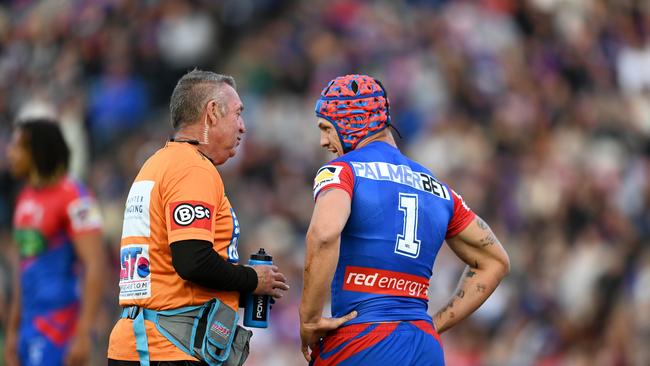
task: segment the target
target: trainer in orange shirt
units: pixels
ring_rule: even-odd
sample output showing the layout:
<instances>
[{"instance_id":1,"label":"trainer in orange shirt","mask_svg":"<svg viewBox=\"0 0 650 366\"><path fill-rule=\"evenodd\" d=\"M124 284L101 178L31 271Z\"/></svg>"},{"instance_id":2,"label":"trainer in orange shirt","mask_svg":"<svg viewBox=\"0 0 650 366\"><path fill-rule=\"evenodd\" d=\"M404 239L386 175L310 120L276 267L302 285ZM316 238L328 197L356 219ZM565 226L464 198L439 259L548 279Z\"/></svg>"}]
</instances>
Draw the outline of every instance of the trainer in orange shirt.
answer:
<instances>
[{"instance_id":1,"label":"trainer in orange shirt","mask_svg":"<svg viewBox=\"0 0 650 366\"><path fill-rule=\"evenodd\" d=\"M242 136L246 131L242 117L243 105L236 91L234 78L205 71L194 70L183 76L178 82L171 97L170 108L175 137L147 160L137 176L129 192L125 207L120 256L121 263L119 303L123 307L137 307L159 311L203 304L215 297L236 311L240 293L252 293L280 298L288 288L285 276L274 266L238 266L237 242L239 235L239 226L236 215L225 194L224 185L216 167L235 155ZM132 317L124 317L117 322L111 333L108 351L109 366L140 365ZM150 365L157 365L163 361L165 365L205 365L173 344L158 331L152 322L145 320Z\"/></svg>"}]
</instances>

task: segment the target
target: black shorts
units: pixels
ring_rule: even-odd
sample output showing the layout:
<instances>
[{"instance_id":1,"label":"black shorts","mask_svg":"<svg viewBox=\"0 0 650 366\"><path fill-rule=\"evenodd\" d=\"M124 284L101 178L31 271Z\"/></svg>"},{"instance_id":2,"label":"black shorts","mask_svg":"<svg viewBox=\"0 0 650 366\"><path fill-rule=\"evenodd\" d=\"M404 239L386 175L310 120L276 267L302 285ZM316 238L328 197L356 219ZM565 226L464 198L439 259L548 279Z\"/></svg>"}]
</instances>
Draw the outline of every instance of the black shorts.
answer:
<instances>
[{"instance_id":1,"label":"black shorts","mask_svg":"<svg viewBox=\"0 0 650 366\"><path fill-rule=\"evenodd\" d=\"M149 366L207 366L207 364L203 362L197 361L191 361L184 360L180 361L151 361ZM139 361L124 361L118 360L108 359L108 366L137 366L141 365Z\"/></svg>"}]
</instances>

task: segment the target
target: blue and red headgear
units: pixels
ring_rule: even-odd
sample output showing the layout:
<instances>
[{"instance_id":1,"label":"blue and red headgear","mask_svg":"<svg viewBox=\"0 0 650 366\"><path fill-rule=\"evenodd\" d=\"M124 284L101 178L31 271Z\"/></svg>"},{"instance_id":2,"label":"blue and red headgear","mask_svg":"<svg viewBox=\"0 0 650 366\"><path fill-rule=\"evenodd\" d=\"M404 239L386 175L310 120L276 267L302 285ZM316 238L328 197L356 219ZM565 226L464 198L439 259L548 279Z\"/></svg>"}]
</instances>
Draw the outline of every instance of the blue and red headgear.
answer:
<instances>
[{"instance_id":1,"label":"blue and red headgear","mask_svg":"<svg viewBox=\"0 0 650 366\"><path fill-rule=\"evenodd\" d=\"M389 102L384 88L378 80L366 75L353 74L338 77L330 81L321 93L315 107L315 112L318 117L326 119L334 125L345 153L355 149L360 141L381 131L390 125Z\"/></svg>"}]
</instances>

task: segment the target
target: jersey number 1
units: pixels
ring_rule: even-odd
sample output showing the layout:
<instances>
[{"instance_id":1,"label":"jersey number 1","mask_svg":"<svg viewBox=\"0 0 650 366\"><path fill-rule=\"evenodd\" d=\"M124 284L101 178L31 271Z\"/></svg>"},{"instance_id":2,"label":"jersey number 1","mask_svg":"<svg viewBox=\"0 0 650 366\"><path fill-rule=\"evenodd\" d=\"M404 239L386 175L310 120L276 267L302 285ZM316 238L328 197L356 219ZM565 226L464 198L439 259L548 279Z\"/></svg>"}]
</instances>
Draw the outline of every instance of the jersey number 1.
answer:
<instances>
[{"instance_id":1,"label":"jersey number 1","mask_svg":"<svg viewBox=\"0 0 650 366\"><path fill-rule=\"evenodd\" d=\"M399 210L404 213L404 221L402 233L397 235L397 239L394 253L413 258L418 258L420 247L420 242L417 238L418 212L418 196L415 194L399 193Z\"/></svg>"}]
</instances>

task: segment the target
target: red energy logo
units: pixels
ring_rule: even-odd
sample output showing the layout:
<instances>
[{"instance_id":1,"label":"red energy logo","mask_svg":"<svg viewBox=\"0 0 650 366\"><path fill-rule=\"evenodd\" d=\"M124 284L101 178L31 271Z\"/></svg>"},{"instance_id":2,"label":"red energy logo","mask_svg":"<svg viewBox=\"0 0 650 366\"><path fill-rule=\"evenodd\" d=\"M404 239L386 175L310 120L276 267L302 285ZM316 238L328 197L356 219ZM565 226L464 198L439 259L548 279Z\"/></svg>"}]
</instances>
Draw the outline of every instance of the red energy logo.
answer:
<instances>
[{"instance_id":1,"label":"red energy logo","mask_svg":"<svg viewBox=\"0 0 650 366\"><path fill-rule=\"evenodd\" d=\"M399 296L410 297L428 300L428 294L429 282L427 278L400 272L390 271L364 267L347 266L346 268L343 286L344 290L377 294Z\"/></svg>"}]
</instances>

